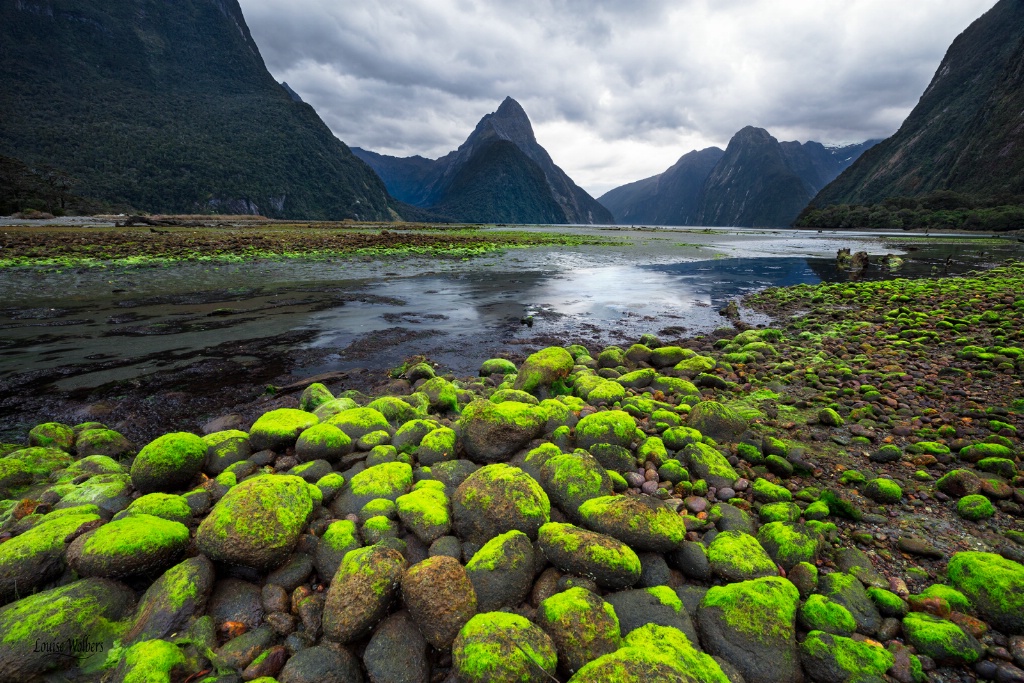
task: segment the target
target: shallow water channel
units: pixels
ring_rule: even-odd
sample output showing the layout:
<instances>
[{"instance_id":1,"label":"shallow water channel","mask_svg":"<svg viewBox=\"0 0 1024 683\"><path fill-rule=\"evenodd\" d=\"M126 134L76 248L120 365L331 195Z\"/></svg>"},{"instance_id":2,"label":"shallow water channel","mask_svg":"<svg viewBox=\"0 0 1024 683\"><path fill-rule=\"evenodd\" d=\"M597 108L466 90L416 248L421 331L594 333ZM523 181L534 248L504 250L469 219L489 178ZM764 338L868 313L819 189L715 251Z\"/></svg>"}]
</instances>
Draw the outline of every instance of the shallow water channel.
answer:
<instances>
[{"instance_id":1,"label":"shallow water channel","mask_svg":"<svg viewBox=\"0 0 1024 683\"><path fill-rule=\"evenodd\" d=\"M956 237L748 230L574 228L618 240L619 245L517 249L473 260L415 259L390 262L346 259L331 261L284 260L234 264L186 263L163 267L66 270L58 273L19 269L0 270L0 397L28 386L48 392L78 392L164 370L187 372L189 365L214 356L249 365L264 363L271 353L296 377L352 368L387 369L414 354L423 354L459 375L474 374L481 361L506 349L554 342L629 343L645 332L656 332L669 339L707 332L725 323L717 311L730 299L767 286L833 281L849 277L835 268L836 249L902 254L907 264L893 275L872 264L866 277L914 277L974 270L1024 253L1018 241ZM768 322L744 311L748 322ZM532 316L532 327L520 322Z\"/></svg>"}]
</instances>

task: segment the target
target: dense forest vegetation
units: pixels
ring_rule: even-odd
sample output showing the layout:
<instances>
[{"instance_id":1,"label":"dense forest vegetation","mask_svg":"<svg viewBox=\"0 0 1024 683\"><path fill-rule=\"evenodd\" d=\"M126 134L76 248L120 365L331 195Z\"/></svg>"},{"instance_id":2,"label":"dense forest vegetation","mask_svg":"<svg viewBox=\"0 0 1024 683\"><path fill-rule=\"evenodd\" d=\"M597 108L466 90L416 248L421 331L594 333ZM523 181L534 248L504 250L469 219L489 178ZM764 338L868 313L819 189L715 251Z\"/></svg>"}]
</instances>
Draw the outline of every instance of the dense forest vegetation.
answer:
<instances>
[{"instance_id":1,"label":"dense forest vegetation","mask_svg":"<svg viewBox=\"0 0 1024 683\"><path fill-rule=\"evenodd\" d=\"M877 204L868 205L840 204L821 207L809 206L802 212L795 223L796 227L832 229L870 228L874 229L1006 231L1024 229L1024 196L1003 195L985 198L948 191L937 191L918 197L894 197Z\"/></svg>"}]
</instances>

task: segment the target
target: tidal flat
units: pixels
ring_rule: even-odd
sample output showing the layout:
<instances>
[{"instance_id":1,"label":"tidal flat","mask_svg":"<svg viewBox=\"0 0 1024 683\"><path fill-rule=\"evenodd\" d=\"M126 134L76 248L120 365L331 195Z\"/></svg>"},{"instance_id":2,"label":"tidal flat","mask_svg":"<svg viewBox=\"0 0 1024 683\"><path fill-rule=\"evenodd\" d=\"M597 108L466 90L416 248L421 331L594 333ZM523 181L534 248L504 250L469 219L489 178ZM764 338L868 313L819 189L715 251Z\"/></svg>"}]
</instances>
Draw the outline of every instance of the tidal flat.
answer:
<instances>
[{"instance_id":1,"label":"tidal flat","mask_svg":"<svg viewBox=\"0 0 1024 683\"><path fill-rule=\"evenodd\" d=\"M0 678L27 680L57 667L68 680L167 678L303 681L329 669L348 682L412 671L423 680L747 680L962 680L962 675L1007 676L1024 663L1024 477L1019 473L1024 406L1024 270L1017 241L777 231L562 229L549 242L468 257L262 254L237 262L188 259L157 263L26 263L0 269L5 336L0 365L4 424L0 513ZM66 661L39 655L32 643L61 643L84 637L103 648ZM876 257L859 278L836 268L835 250L848 247ZM904 260L898 269L880 266L886 253ZM731 318L719 313L731 301L740 302Z\"/></svg>"}]
</instances>

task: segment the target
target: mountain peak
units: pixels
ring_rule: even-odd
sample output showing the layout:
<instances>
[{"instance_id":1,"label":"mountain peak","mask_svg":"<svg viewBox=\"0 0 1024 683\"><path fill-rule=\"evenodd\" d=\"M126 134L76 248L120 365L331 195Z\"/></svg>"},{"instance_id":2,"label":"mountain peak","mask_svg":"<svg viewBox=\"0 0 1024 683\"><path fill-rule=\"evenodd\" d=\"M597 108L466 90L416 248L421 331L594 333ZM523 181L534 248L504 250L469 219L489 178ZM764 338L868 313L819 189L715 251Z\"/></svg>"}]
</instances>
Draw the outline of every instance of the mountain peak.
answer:
<instances>
[{"instance_id":1,"label":"mountain peak","mask_svg":"<svg viewBox=\"0 0 1024 683\"><path fill-rule=\"evenodd\" d=\"M498 109L494 112L494 116L500 118L517 118L529 121L527 114L521 105L514 99L508 95L502 102Z\"/></svg>"},{"instance_id":2,"label":"mountain peak","mask_svg":"<svg viewBox=\"0 0 1024 683\"><path fill-rule=\"evenodd\" d=\"M534 145L536 141L530 120L524 109L517 101L507 96L495 112L485 115L478 124L477 131L487 137L491 134L499 139L507 140L520 145Z\"/></svg>"}]
</instances>

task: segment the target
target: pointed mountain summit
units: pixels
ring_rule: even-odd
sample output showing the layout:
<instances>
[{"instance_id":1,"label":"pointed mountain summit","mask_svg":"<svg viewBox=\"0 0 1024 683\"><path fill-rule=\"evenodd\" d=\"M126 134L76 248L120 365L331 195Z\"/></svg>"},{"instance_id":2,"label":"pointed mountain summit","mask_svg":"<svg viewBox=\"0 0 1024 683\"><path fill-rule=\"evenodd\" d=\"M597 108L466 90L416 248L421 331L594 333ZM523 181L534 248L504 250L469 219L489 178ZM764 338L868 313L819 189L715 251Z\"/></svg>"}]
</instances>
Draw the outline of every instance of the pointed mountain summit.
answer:
<instances>
[{"instance_id":1,"label":"pointed mountain summit","mask_svg":"<svg viewBox=\"0 0 1024 683\"><path fill-rule=\"evenodd\" d=\"M382 155L355 147L352 151L375 170L395 198L454 220L476 222L555 223L612 223L612 217L608 210L575 184L553 161L545 149L538 144L530 121L522 105L508 96L495 112L485 115L462 145L456 150L434 161L417 156L402 158Z\"/></svg>"},{"instance_id":2,"label":"pointed mountain summit","mask_svg":"<svg viewBox=\"0 0 1024 683\"><path fill-rule=\"evenodd\" d=\"M11 157L33 167L54 167L74 178L70 192L111 205L165 213L255 213L284 218L392 220L392 202L379 178L336 137L308 104L270 75L251 36L237 0L176 0L172 2L138 2L126 0L20 0L0 2L0 103L0 156Z\"/></svg>"},{"instance_id":3,"label":"pointed mountain summit","mask_svg":"<svg viewBox=\"0 0 1024 683\"><path fill-rule=\"evenodd\" d=\"M748 126L734 135L725 151L715 147L688 153L662 174L616 188L602 196L599 201L611 210L617 222L662 225L684 225L776 227L789 225L819 189L833 179L875 141L840 147L827 147L817 142L780 142L764 129Z\"/></svg>"},{"instance_id":4,"label":"pointed mountain summit","mask_svg":"<svg viewBox=\"0 0 1024 683\"><path fill-rule=\"evenodd\" d=\"M1023 0L1000 0L953 41L921 99L897 132L860 158L856 163L815 197L813 204L818 207L836 204L875 204L893 197L918 197L938 191L948 190L981 199L1024 195L1024 13Z\"/></svg>"}]
</instances>

